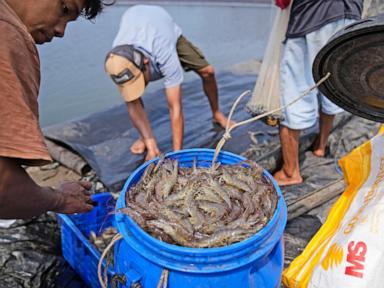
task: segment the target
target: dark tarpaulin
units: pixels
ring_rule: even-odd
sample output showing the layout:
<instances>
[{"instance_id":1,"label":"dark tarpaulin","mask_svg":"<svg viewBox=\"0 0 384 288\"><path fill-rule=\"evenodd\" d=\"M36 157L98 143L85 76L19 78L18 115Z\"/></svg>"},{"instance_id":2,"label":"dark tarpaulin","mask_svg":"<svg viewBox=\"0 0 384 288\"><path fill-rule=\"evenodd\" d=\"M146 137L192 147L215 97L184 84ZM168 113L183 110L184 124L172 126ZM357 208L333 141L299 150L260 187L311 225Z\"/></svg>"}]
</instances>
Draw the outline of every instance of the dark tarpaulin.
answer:
<instances>
[{"instance_id":1,"label":"dark tarpaulin","mask_svg":"<svg viewBox=\"0 0 384 288\"><path fill-rule=\"evenodd\" d=\"M75 288L87 288L81 279L61 256L60 239L60 230L55 215L50 212L39 217L29 220L18 220L8 228L0 227L0 288L51 288L57 287Z\"/></svg>"},{"instance_id":2,"label":"dark tarpaulin","mask_svg":"<svg viewBox=\"0 0 384 288\"><path fill-rule=\"evenodd\" d=\"M59 231L57 223L51 215L46 214L31 221L18 221L9 228L0 228L0 287L86 287L60 255L59 238ZM130 144L139 136L129 123L125 105L121 105L76 121L44 129L46 136L64 143L80 153L108 186L113 187L121 185L138 164L142 163L142 156L133 156L129 151ZM316 127L307 131L301 139L300 162L304 183L282 189L287 204L293 203L299 198L342 177L337 171L336 160L374 136L380 124L344 113L337 118L333 131L330 136L328 153L325 158L316 158L309 150L316 136ZM281 159L280 145L277 128L273 128L258 122L234 130L231 138L222 149L242 155L257 162L272 173L279 166ZM213 147L224 131L212 128L210 111L207 99L202 93L200 81L185 83L183 100L186 119L185 147ZM332 201L329 202L299 217L288 222L285 232L285 265L289 264L302 250L323 222ZM161 149L167 152L171 147L171 137L165 96L160 91L144 97L145 104ZM219 74L220 102L224 112L228 112L235 98L244 91L253 87L254 75L234 75L230 73ZM235 115L237 121L248 117L243 108L248 99L244 99Z\"/></svg>"},{"instance_id":3,"label":"dark tarpaulin","mask_svg":"<svg viewBox=\"0 0 384 288\"><path fill-rule=\"evenodd\" d=\"M337 160L341 158L357 147L364 143L373 137L378 131L380 124L344 112L336 117L333 130L330 135L328 146L325 157L321 158L314 156L310 150L316 138L318 129L315 127L304 132L300 140L300 167L304 183L297 185L282 187L282 191L287 205L294 203L300 198L333 182L343 178L342 173L338 165ZM284 233L285 245L285 266L289 265L293 259L301 253L309 241L325 221L329 210L338 197L335 197L322 205L314 208L307 213L288 222ZM256 145L252 143L248 150L242 155L257 162L266 169L272 172L276 170L281 164L281 158L280 143L277 135L272 137L266 142L261 142Z\"/></svg>"},{"instance_id":4,"label":"dark tarpaulin","mask_svg":"<svg viewBox=\"0 0 384 288\"><path fill-rule=\"evenodd\" d=\"M86 158L101 178L107 185L122 184L132 170L142 162L142 157L130 155L129 147L138 135L126 120L128 116L124 105L105 112L93 115L82 120L69 123L56 131L51 128L46 130L46 135L53 138L58 135L57 140L65 141ZM378 131L380 124L344 112L336 117L333 130L330 135L326 158L315 157L310 151L318 131L318 127L311 128L303 132L300 141L300 165L304 183L281 188L288 205L294 203L298 199L333 182L343 178L337 164L337 160L374 136ZM232 133L232 138L225 145L223 150L230 151L244 156L255 161L272 173L281 165L281 147L278 134L278 129L266 125L259 121L236 129ZM202 94L199 80L184 85L184 107L186 119L185 147L214 147L224 131L213 129L210 119L211 115L207 101ZM286 264L299 254L311 237L324 221L333 199L304 215L290 221L287 226L286 233ZM167 107L161 91L145 97L146 107L148 111L162 150L167 152L171 147L171 137L167 113ZM223 110L227 113L235 98L244 91L251 88L254 80L252 75L234 75L230 73L225 73L219 76L220 97ZM243 107L247 100L246 98L235 115L237 121L250 117L244 111ZM99 141L108 134L109 141ZM96 147L87 147L86 143L91 143ZM95 155L95 151L101 151L100 157ZM102 123L101 128L95 128L97 123ZM59 138L60 134L72 137ZM89 136L96 141L85 140ZM307 233L295 233L299 230ZM129 155L124 158L120 155ZM75 149L79 146L82 150ZM120 159L126 158L125 162ZM87 151L88 155L83 152Z\"/></svg>"},{"instance_id":5,"label":"dark tarpaulin","mask_svg":"<svg viewBox=\"0 0 384 288\"><path fill-rule=\"evenodd\" d=\"M334 127L330 135L325 157L323 158L314 156L310 150L317 135L317 128L310 129L304 133L300 140L300 169L304 182L298 185L283 187L284 196L287 203L292 203L299 197L325 186L330 183L343 177L337 165L337 160L344 156L354 149L372 138L378 131L380 124L374 122L369 120L354 116L347 112L345 112L336 116ZM267 143L261 143L245 152L244 156L257 162L269 171L275 171L281 164L281 159L280 142L277 135L271 138Z\"/></svg>"},{"instance_id":6,"label":"dark tarpaulin","mask_svg":"<svg viewBox=\"0 0 384 288\"><path fill-rule=\"evenodd\" d=\"M9 228L0 229L0 287L63 287L68 288L79 287L85 287L79 278L60 256L59 240L59 232L57 224L53 217L49 215L44 215L31 221L18 221ZM299 185L283 188L283 193L288 204L322 186L342 177L337 171L335 161L373 136L377 132L379 124L345 113L337 118L336 125L330 136L328 153L325 158L314 157L308 149L315 138L315 130L311 130L302 137L300 157L303 177L305 182ZM259 162L262 166L271 171L275 170L281 158L280 145L276 128L265 127L260 124L252 124L234 131L232 139L224 146L225 150L234 151ZM288 222L284 235L285 243L285 265L289 264L302 250L323 222L331 201L305 214Z\"/></svg>"},{"instance_id":7,"label":"dark tarpaulin","mask_svg":"<svg viewBox=\"0 0 384 288\"><path fill-rule=\"evenodd\" d=\"M103 183L112 190L119 190L132 171L143 162L143 155L133 155L130 151L130 145L140 136L130 122L125 104L118 106L93 114L82 119L48 127L43 130L46 137L60 143L64 143L82 156L96 172ZM210 147L219 139L223 132L212 124L211 119L212 114L206 97L203 92L200 78L196 80L183 84L183 106L185 121L185 127L184 148ZM172 150L172 139L167 102L163 90L143 96L145 107L161 151L168 152ZM217 74L219 90L220 108L225 114L229 113L230 108L237 97L246 90L252 89L255 79L255 75L236 75L228 72ZM233 118L239 120L249 117L244 108L247 99L243 100Z\"/></svg>"}]
</instances>

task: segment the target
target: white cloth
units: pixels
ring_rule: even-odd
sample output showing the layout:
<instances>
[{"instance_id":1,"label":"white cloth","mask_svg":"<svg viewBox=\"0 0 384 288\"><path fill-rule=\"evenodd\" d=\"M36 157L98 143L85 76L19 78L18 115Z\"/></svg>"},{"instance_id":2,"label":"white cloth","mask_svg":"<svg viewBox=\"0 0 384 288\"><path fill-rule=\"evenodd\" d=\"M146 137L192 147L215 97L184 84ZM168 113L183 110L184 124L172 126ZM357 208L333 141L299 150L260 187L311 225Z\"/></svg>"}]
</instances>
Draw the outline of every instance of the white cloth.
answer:
<instances>
[{"instance_id":1,"label":"white cloth","mask_svg":"<svg viewBox=\"0 0 384 288\"><path fill-rule=\"evenodd\" d=\"M0 228L9 228L12 224L16 222L18 220L13 219L5 220L4 219L0 219Z\"/></svg>"},{"instance_id":2,"label":"white cloth","mask_svg":"<svg viewBox=\"0 0 384 288\"><path fill-rule=\"evenodd\" d=\"M312 75L312 64L317 54L320 50L336 32L355 21L350 19L342 19L337 21L330 23L315 31L310 33L303 37L293 38L288 38L285 44L281 64L281 105L287 105L315 84ZM329 115L334 115L343 111L343 110L329 100L316 89L308 95L283 111L284 120L281 124L291 129L303 130L312 126L315 124L319 115L319 101L320 103L322 112Z\"/></svg>"}]
</instances>

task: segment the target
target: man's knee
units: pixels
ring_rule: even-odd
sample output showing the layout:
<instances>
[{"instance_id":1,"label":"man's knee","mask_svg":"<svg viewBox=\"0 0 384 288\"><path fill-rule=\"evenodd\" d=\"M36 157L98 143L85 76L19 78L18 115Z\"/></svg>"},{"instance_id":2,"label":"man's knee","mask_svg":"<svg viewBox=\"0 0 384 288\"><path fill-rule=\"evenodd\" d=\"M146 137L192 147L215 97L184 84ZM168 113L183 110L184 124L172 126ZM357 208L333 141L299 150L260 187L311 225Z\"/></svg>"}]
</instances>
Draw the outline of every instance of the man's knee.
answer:
<instances>
[{"instance_id":1,"label":"man's knee","mask_svg":"<svg viewBox=\"0 0 384 288\"><path fill-rule=\"evenodd\" d=\"M214 66L208 65L210 66L207 66L199 70L198 69L198 74L204 79L209 79L214 77L215 75L215 71L213 67Z\"/></svg>"}]
</instances>

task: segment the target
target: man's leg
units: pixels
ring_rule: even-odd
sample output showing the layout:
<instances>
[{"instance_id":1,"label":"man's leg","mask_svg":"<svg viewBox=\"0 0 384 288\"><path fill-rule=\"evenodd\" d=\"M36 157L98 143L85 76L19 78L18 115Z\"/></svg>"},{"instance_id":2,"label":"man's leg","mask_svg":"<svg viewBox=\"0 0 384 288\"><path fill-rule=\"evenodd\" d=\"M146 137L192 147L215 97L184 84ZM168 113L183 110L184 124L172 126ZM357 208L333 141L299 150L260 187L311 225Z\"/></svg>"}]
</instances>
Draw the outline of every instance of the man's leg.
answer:
<instances>
[{"instance_id":1,"label":"man's leg","mask_svg":"<svg viewBox=\"0 0 384 288\"><path fill-rule=\"evenodd\" d=\"M308 96L283 110L284 120L279 127L279 132L282 154L283 166L273 175L277 182L281 186L298 184L303 182L300 172L299 161L299 138L301 130L311 126L315 123L316 119L317 107L313 107L317 103L312 101L317 94L309 95ZM305 37L289 39L285 44L281 67L280 81L281 89L281 106L287 105L293 101L302 93L306 90L308 86L306 74L305 72L307 68L306 46Z\"/></svg>"},{"instance_id":2,"label":"man's leg","mask_svg":"<svg viewBox=\"0 0 384 288\"><path fill-rule=\"evenodd\" d=\"M342 112L343 110L329 100L324 95L320 94L321 104L321 111L319 117L320 125L320 129L319 136L315 143L313 154L319 157L324 157L325 153L325 150L329 135L333 125L334 115ZM357 20L347 19L341 19L336 21L329 23L318 30L310 33L307 35L308 41L308 48L310 61L312 64L316 56L320 50L328 41L335 33L344 27L355 22Z\"/></svg>"},{"instance_id":3,"label":"man's leg","mask_svg":"<svg viewBox=\"0 0 384 288\"><path fill-rule=\"evenodd\" d=\"M187 39L183 36L180 36L177 42L176 47L180 62L186 71L194 71L201 77L204 91L209 101L213 117L213 122L214 122L225 128L228 120L223 113L219 110L218 91L215 75L214 69L205 58L203 54L199 48L194 45ZM231 125L235 125L235 122L231 121Z\"/></svg>"},{"instance_id":4,"label":"man's leg","mask_svg":"<svg viewBox=\"0 0 384 288\"><path fill-rule=\"evenodd\" d=\"M203 88L205 94L208 98L212 113L213 121L217 123L224 128L225 128L228 120L226 116L219 110L217 82L216 81L214 68L210 65L197 71L202 80ZM230 126L235 125L235 122L231 121Z\"/></svg>"},{"instance_id":5,"label":"man's leg","mask_svg":"<svg viewBox=\"0 0 384 288\"><path fill-rule=\"evenodd\" d=\"M283 186L297 184L304 182L300 174L299 159L299 142L300 130L294 130L282 125L280 127L280 138L282 149L283 160L283 164L282 168L273 175L276 180L280 186Z\"/></svg>"},{"instance_id":6,"label":"man's leg","mask_svg":"<svg viewBox=\"0 0 384 288\"><path fill-rule=\"evenodd\" d=\"M130 150L133 154L140 154L144 153L144 152L146 148L145 144L142 138L140 137L131 145Z\"/></svg>"},{"instance_id":7,"label":"man's leg","mask_svg":"<svg viewBox=\"0 0 384 288\"><path fill-rule=\"evenodd\" d=\"M146 148L146 146L142 137L141 136L131 145L130 150L133 154L143 154L145 152ZM139 98L139 101L143 108L144 108L144 104L141 98Z\"/></svg>"},{"instance_id":8,"label":"man's leg","mask_svg":"<svg viewBox=\"0 0 384 288\"><path fill-rule=\"evenodd\" d=\"M320 112L320 122L319 127L320 125L320 130L318 138L316 140L315 146L313 152L314 155L320 157L324 157L325 155L325 151L328 140L328 138L332 128L335 116L326 114L324 112Z\"/></svg>"},{"instance_id":9,"label":"man's leg","mask_svg":"<svg viewBox=\"0 0 384 288\"><path fill-rule=\"evenodd\" d=\"M140 137L131 147L136 143L143 142L147 151L146 155L145 160L149 160L159 155L160 154L155 137L154 137L147 114L144 109L143 103L140 98L130 102L126 102L128 110L129 116L133 125L138 131L140 133Z\"/></svg>"}]
</instances>

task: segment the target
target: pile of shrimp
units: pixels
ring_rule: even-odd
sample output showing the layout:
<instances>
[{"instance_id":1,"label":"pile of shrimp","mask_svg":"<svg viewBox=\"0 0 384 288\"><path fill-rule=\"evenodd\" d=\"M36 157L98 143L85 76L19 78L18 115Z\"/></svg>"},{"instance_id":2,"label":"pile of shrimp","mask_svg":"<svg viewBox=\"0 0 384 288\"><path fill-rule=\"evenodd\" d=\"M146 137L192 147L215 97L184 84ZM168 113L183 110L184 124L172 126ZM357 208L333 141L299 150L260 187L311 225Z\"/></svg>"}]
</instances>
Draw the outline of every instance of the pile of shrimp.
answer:
<instances>
[{"instance_id":1,"label":"pile of shrimp","mask_svg":"<svg viewBox=\"0 0 384 288\"><path fill-rule=\"evenodd\" d=\"M264 227L272 217L277 206L278 196L274 187L270 180L263 175L263 169L254 162L247 161L234 165L218 165L214 168L196 167L196 160L191 168L185 167L180 167L177 160L160 158L158 162L149 165L136 185L132 186L126 195L126 207L117 212L126 213L144 230L161 241L186 247L202 248L226 246L248 238Z\"/></svg>"}]
</instances>

